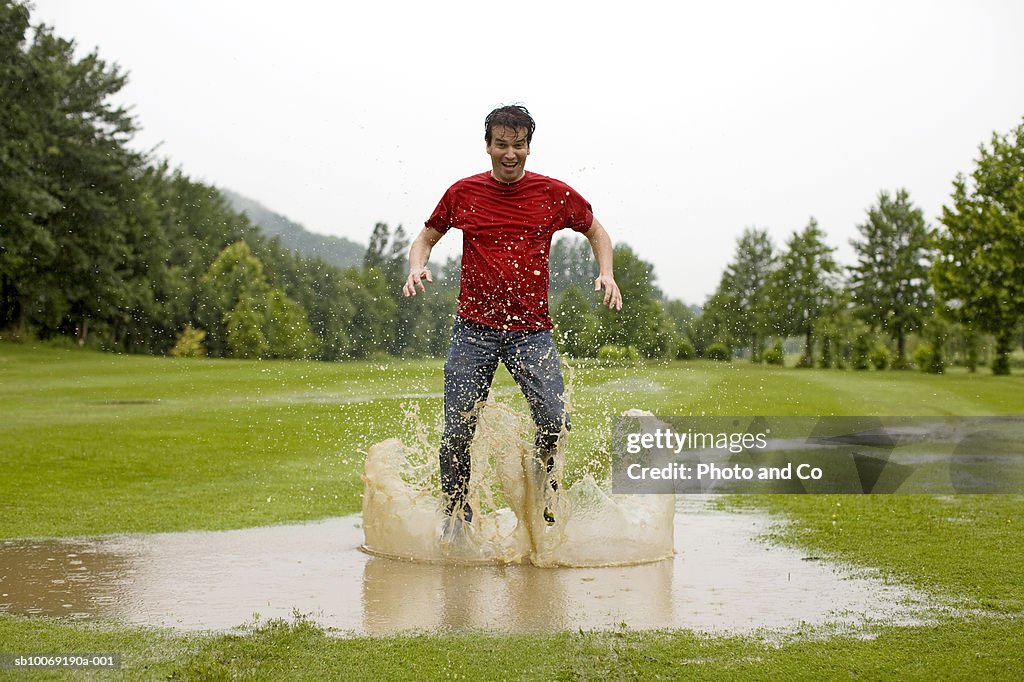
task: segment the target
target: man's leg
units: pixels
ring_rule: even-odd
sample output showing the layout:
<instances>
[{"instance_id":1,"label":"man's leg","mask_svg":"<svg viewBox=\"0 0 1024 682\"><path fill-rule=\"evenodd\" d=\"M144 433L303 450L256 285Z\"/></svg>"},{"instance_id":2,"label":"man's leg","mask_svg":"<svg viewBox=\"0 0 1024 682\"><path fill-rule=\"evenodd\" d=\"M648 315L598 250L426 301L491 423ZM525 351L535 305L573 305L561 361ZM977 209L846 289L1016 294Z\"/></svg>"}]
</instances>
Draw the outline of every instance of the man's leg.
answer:
<instances>
[{"instance_id":1,"label":"man's leg","mask_svg":"<svg viewBox=\"0 0 1024 682\"><path fill-rule=\"evenodd\" d=\"M478 404L486 399L498 363L497 344L497 332L469 324L457 319L453 326L451 346L444 367L444 414L445 426L439 454L442 491L445 503L445 511L450 515L460 509L468 522L472 520L472 510L467 503L468 489L471 472L470 447L477 424Z\"/></svg>"},{"instance_id":2,"label":"man's leg","mask_svg":"<svg viewBox=\"0 0 1024 682\"><path fill-rule=\"evenodd\" d=\"M565 387L559 358L550 331L516 333L509 336L509 342L503 346L501 358L527 399L537 429L535 437L535 456L545 465L549 478L553 475L558 442L563 426L569 428L569 416L565 409L563 398ZM557 492L558 482L551 477L551 488Z\"/></svg>"}]
</instances>

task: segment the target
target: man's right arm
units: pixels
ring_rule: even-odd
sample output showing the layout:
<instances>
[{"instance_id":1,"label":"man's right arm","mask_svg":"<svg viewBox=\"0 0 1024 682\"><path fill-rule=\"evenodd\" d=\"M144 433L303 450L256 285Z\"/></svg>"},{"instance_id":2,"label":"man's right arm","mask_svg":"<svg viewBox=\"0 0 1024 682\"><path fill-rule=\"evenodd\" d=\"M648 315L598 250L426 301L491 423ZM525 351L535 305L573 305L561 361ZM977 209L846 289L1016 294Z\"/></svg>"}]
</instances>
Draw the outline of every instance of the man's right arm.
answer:
<instances>
[{"instance_id":1,"label":"man's right arm","mask_svg":"<svg viewBox=\"0 0 1024 682\"><path fill-rule=\"evenodd\" d=\"M422 282L425 278L428 282L433 283L432 277L427 265L433 247L445 234L430 227L425 227L410 246L409 256L410 268L407 280L403 287L403 292L406 297L415 296L417 287L421 292L425 292L425 288Z\"/></svg>"}]
</instances>

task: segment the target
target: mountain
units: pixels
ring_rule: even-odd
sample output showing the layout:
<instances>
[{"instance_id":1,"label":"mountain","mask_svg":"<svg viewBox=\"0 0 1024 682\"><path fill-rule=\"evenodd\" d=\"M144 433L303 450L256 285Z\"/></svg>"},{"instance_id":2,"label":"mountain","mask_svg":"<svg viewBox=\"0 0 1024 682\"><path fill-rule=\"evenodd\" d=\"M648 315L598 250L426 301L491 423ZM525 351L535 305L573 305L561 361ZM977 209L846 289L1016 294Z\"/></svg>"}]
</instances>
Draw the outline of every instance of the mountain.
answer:
<instances>
[{"instance_id":1,"label":"mountain","mask_svg":"<svg viewBox=\"0 0 1024 682\"><path fill-rule=\"evenodd\" d=\"M227 189L218 188L234 210L245 213L253 224L267 237L279 237L282 245L305 256L317 257L328 263L344 268L361 264L367 247L346 238L317 234L309 231L301 225L293 222L283 216L272 211L254 200Z\"/></svg>"}]
</instances>

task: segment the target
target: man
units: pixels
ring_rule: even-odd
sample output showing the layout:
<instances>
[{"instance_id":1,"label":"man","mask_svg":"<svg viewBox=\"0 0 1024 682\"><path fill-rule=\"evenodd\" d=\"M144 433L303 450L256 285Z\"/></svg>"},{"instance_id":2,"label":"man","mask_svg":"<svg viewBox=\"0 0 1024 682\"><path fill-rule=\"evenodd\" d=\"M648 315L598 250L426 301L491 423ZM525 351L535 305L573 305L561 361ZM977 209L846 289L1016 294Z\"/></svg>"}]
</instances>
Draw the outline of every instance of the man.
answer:
<instances>
[{"instance_id":1,"label":"man","mask_svg":"<svg viewBox=\"0 0 1024 682\"><path fill-rule=\"evenodd\" d=\"M486 399L499 360L504 363L526 397L536 426L535 454L552 475L559 434L571 425L563 404L564 382L552 335L548 301L550 244L555 231L570 227L589 239L599 270L594 291L604 290L604 305L621 311L621 294L613 276L611 239L592 213L591 205L566 183L524 170L536 122L525 107L517 105L496 108L485 118L485 143L493 167L488 171L459 180L447 190L410 248L410 271L402 292L408 297L426 290L422 281L433 282L427 263L433 247L451 227L463 230L463 251L457 315L444 371L444 433L440 449L441 483L447 517L470 523L474 512L467 501L471 464L468 451L475 432L479 404ZM550 504L543 513L548 524L556 522ZM549 479L552 492L557 491L557 480Z\"/></svg>"}]
</instances>

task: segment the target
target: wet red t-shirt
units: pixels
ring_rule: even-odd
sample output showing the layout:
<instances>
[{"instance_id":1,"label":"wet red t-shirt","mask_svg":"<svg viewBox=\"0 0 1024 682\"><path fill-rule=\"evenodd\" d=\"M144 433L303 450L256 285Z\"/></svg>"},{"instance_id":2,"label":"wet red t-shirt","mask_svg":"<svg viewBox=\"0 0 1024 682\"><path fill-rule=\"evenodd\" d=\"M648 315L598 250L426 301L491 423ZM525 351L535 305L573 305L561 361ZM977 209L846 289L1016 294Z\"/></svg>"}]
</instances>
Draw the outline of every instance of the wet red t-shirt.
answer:
<instances>
[{"instance_id":1,"label":"wet red t-shirt","mask_svg":"<svg viewBox=\"0 0 1024 682\"><path fill-rule=\"evenodd\" d=\"M458 315L467 321L497 329L514 330L544 330L553 328L548 306L550 246L554 232L567 228L582 232L589 230L593 221L592 206L579 194L563 182L527 171L519 181L509 184L498 182L488 171L458 181L449 188L425 224L442 233L453 227L463 231L463 250Z\"/></svg>"}]
</instances>

